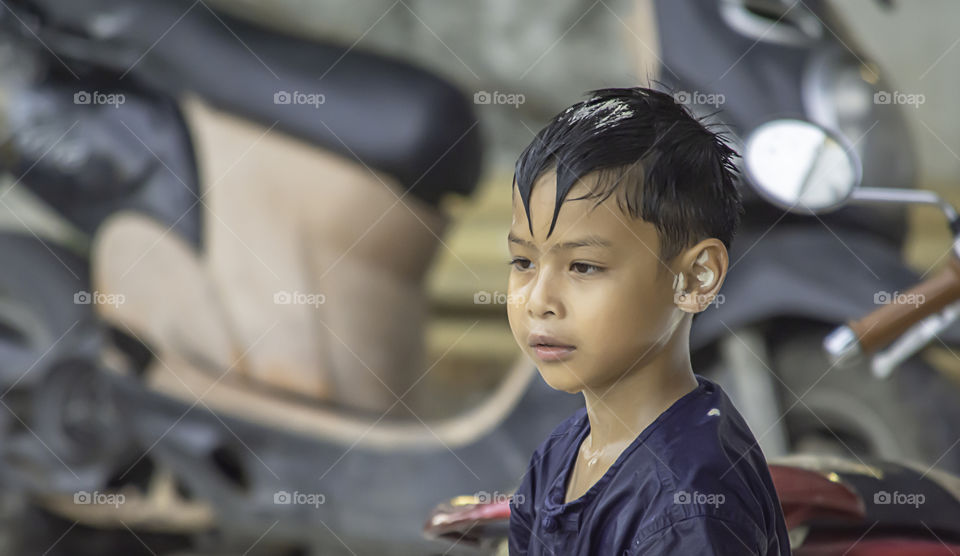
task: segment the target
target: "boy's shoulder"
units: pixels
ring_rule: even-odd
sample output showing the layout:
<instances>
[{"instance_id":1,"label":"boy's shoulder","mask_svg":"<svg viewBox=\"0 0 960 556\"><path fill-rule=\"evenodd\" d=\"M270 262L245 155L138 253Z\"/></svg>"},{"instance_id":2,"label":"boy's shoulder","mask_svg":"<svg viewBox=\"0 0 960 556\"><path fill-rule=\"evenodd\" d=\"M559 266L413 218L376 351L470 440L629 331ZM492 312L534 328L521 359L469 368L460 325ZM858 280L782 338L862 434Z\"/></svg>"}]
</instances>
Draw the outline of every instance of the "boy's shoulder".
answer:
<instances>
[{"instance_id":1,"label":"boy's shoulder","mask_svg":"<svg viewBox=\"0 0 960 556\"><path fill-rule=\"evenodd\" d=\"M741 486L745 483L755 485L768 475L767 464L759 445L744 419L719 385L699 376L698 395L691 396L664 413L655 425L643 442L648 456L654 456L665 482L674 486L676 491L698 487L722 489Z\"/></svg>"},{"instance_id":2,"label":"boy's shoulder","mask_svg":"<svg viewBox=\"0 0 960 556\"><path fill-rule=\"evenodd\" d=\"M635 443L644 445L658 455L670 458L677 466L698 465L707 465L711 462L732 464L748 455L761 455L757 443L748 426L729 398L719 385L710 380L698 375L698 387L684 396L662 414L638 436ZM557 425L535 450L534 457L539 459L561 445L567 445L576 441L589 423L585 407L581 407ZM697 457L689 459L690 452L695 452Z\"/></svg>"},{"instance_id":3,"label":"boy's shoulder","mask_svg":"<svg viewBox=\"0 0 960 556\"><path fill-rule=\"evenodd\" d=\"M763 453L744 419L719 385L698 377L704 390L703 394L692 398L665 419L644 443L648 449L647 455L655 461L657 489L651 489L656 499L646 502L662 511L645 529L649 535L691 519L709 519L728 526L733 523L746 535L753 536L756 542L769 542L780 536L778 520L779 503ZM620 474L625 480L630 474Z\"/></svg>"},{"instance_id":4,"label":"boy's shoulder","mask_svg":"<svg viewBox=\"0 0 960 556\"><path fill-rule=\"evenodd\" d=\"M776 495L764 456L745 421L720 386L698 375L698 387L677 401L642 432L598 482L579 502L564 503L560 496L564 490L563 478L567 476L580 440L586 435L589 424L585 408L579 409L558 425L535 451L523 495L533 504L525 510L528 514L565 512L584 513L581 519L600 527L623 528L628 542L642 552L658 552L660 544L668 545L678 538L716 540L725 536L736 543L730 547L779 545L783 555L787 536ZM621 532L607 531L616 537Z\"/></svg>"},{"instance_id":5,"label":"boy's shoulder","mask_svg":"<svg viewBox=\"0 0 960 556\"><path fill-rule=\"evenodd\" d=\"M699 376L703 389L703 395L694 397L666 420L647 440L648 447L666 463L676 468L690 470L689 481L717 481L744 476L736 471L741 468L766 474L767 464L757 441L745 420L720 386Z\"/></svg>"},{"instance_id":6,"label":"boy's shoulder","mask_svg":"<svg viewBox=\"0 0 960 556\"><path fill-rule=\"evenodd\" d=\"M662 414L646 429L637 438L647 445L676 450L688 446L695 446L701 451L710 448L719 449L744 448L755 446L756 442L746 423L729 398L719 385L710 380L698 375L698 387L684 396ZM556 426L545 440L541 442L536 452L539 453L552 444L572 440L589 425L585 407L581 407ZM682 430L685 434L676 434Z\"/></svg>"}]
</instances>

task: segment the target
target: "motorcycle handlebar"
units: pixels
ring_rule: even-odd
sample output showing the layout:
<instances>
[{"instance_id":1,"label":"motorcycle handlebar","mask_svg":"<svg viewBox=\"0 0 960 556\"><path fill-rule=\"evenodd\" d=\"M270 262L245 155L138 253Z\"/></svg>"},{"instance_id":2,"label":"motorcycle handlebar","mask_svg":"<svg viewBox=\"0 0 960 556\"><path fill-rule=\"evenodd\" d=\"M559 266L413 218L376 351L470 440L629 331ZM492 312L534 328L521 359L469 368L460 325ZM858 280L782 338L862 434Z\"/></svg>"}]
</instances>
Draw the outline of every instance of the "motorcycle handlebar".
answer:
<instances>
[{"instance_id":1,"label":"motorcycle handlebar","mask_svg":"<svg viewBox=\"0 0 960 556\"><path fill-rule=\"evenodd\" d=\"M940 311L953 302L960 299L960 259L951 256L947 266L933 276L921 282L905 293L898 293L891 298L889 302L861 319L849 322L848 327L857 338L861 353L869 354L884 348L903 334L912 326L927 317Z\"/></svg>"}]
</instances>

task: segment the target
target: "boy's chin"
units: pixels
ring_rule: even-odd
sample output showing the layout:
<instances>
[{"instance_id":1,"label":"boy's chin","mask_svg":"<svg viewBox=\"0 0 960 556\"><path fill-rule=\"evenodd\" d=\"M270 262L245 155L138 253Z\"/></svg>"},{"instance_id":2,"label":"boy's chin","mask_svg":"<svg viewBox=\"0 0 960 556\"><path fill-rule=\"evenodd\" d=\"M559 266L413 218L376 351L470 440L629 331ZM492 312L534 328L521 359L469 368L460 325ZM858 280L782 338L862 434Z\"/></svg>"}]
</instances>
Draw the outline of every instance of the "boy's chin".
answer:
<instances>
[{"instance_id":1,"label":"boy's chin","mask_svg":"<svg viewBox=\"0 0 960 556\"><path fill-rule=\"evenodd\" d=\"M575 372L568 367L556 364L548 364L542 363L538 365L538 370L541 376L548 386L556 390L563 391L572 394L578 394L583 390L584 386L583 382L576 376Z\"/></svg>"}]
</instances>

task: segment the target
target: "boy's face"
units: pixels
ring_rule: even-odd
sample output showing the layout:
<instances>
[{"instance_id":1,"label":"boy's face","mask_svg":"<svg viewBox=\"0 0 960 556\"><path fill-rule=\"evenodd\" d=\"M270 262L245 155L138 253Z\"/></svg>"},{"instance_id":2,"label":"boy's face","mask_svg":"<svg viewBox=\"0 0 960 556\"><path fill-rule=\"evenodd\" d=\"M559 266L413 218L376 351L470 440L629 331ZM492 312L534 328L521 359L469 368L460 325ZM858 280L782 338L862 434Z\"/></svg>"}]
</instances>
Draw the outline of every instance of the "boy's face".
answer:
<instances>
[{"instance_id":1,"label":"boy's face","mask_svg":"<svg viewBox=\"0 0 960 556\"><path fill-rule=\"evenodd\" d=\"M545 381L553 388L573 393L584 389L599 390L614 383L628 370L644 366L671 338L684 314L674 305L673 275L659 257L659 237L654 225L623 213L617 205L615 193L595 208L596 199L563 201L553 233L546 239L555 204L556 174L550 171L541 176L533 187L530 202L533 236L517 188L513 187L513 218L508 242L512 260L508 288L508 319L516 341L536 363ZM566 199L573 199L587 193L594 178L591 174L571 189ZM537 334L552 337L545 341L560 347L538 346Z\"/></svg>"}]
</instances>

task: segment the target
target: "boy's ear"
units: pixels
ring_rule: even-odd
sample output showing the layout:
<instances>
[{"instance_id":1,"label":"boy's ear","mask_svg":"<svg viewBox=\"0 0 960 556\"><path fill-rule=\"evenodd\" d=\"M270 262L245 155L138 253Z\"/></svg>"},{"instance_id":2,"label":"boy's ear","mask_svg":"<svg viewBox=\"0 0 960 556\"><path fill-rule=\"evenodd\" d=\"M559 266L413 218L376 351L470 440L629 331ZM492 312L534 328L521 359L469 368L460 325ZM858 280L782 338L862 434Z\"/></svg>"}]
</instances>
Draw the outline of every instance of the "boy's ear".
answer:
<instances>
[{"instance_id":1,"label":"boy's ear","mask_svg":"<svg viewBox=\"0 0 960 556\"><path fill-rule=\"evenodd\" d=\"M724 280L728 269L728 254L724 245L719 239L711 238L701 241L677 257L678 264L674 281L674 302L680 310L689 313L699 313L708 307L716 298Z\"/></svg>"}]
</instances>

